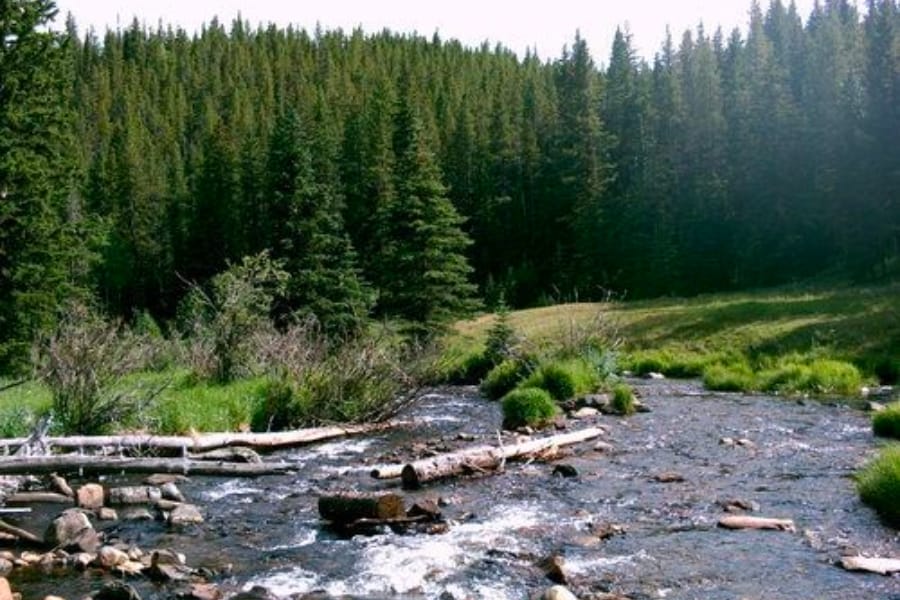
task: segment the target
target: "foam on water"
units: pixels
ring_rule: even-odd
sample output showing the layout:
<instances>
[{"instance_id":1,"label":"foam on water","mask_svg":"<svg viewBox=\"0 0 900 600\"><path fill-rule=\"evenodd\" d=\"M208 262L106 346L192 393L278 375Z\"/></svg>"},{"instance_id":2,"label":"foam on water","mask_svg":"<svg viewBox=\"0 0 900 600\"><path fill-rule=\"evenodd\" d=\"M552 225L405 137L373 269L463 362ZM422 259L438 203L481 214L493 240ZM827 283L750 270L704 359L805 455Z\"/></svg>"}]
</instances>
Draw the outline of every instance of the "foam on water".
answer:
<instances>
[{"instance_id":1,"label":"foam on water","mask_svg":"<svg viewBox=\"0 0 900 600\"><path fill-rule=\"evenodd\" d=\"M360 595L399 594L417 591L432 597L452 585L454 589L463 590L462 584L447 581L467 567L487 557L490 550L502 549L507 552L521 551L526 542L521 530L537 526L540 522L540 514L535 506L521 505L503 508L497 515L480 522L468 522L454 525L448 534L432 536L419 535L407 536L392 534L367 538L357 537L353 541L360 553L355 573L348 578L326 580L301 569L273 573L256 578L247 584L247 588L260 584L281 597L321 589L332 595ZM510 600L518 596L513 587L502 581L489 583L475 582L460 595L490 600Z\"/></svg>"},{"instance_id":2,"label":"foam on water","mask_svg":"<svg viewBox=\"0 0 900 600\"><path fill-rule=\"evenodd\" d=\"M248 485L246 480L232 479L224 482L216 487L203 492L202 496L205 500L215 502L231 496L249 496L261 494L263 491L258 488Z\"/></svg>"}]
</instances>

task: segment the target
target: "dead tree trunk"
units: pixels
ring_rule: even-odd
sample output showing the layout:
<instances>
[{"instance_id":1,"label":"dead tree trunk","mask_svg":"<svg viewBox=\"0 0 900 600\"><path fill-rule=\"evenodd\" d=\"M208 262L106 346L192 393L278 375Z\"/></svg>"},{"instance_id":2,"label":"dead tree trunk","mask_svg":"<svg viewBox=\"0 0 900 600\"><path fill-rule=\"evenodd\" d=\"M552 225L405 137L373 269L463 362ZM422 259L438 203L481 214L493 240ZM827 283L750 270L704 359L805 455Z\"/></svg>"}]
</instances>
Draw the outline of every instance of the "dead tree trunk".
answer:
<instances>
[{"instance_id":1,"label":"dead tree trunk","mask_svg":"<svg viewBox=\"0 0 900 600\"><path fill-rule=\"evenodd\" d=\"M508 460L527 458L555 448L575 444L595 438L605 433L601 428L589 428L583 430L541 438L504 446L481 446L450 453L442 454L403 465L388 465L374 469L372 475L378 478L396 477L398 472L405 488L415 489L428 482L469 472L494 470Z\"/></svg>"},{"instance_id":2,"label":"dead tree trunk","mask_svg":"<svg viewBox=\"0 0 900 600\"><path fill-rule=\"evenodd\" d=\"M167 450L173 452L202 452L235 446L245 446L260 450L269 450L306 445L335 438L381 431L399 425L399 421L374 424L320 427L290 431L265 433L220 433L198 434L191 436L122 435L98 436L48 437L42 440L48 445L60 449L77 450L102 448L125 451ZM19 448L29 443L30 438L0 439L0 448Z\"/></svg>"},{"instance_id":3,"label":"dead tree trunk","mask_svg":"<svg viewBox=\"0 0 900 600\"><path fill-rule=\"evenodd\" d=\"M56 455L36 457L12 457L0 460L0 475L11 474L32 474L79 470L92 473L114 473L121 472L144 473L173 473L201 475L245 476L252 477L261 475L282 473L291 470L292 465L285 463L234 463L202 461L174 458L127 458L74 455Z\"/></svg>"},{"instance_id":4,"label":"dead tree trunk","mask_svg":"<svg viewBox=\"0 0 900 600\"><path fill-rule=\"evenodd\" d=\"M403 497L397 494L390 493L384 494L368 494L344 493L335 495L323 496L318 499L318 511L322 518L337 524L347 524L366 519L385 521L407 518Z\"/></svg>"},{"instance_id":5,"label":"dead tree trunk","mask_svg":"<svg viewBox=\"0 0 900 600\"><path fill-rule=\"evenodd\" d=\"M7 496L5 500L6 504L12 505L33 504L68 504L70 505L74 503L74 498L53 492L19 492Z\"/></svg>"}]
</instances>

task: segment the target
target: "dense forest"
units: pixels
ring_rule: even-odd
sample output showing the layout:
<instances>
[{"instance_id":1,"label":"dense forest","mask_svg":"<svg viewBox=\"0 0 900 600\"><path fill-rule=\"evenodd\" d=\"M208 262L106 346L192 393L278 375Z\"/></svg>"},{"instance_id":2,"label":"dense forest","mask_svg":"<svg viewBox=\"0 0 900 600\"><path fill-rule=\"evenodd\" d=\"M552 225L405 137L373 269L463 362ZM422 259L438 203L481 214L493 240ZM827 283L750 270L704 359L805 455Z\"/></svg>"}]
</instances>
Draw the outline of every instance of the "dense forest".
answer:
<instances>
[{"instance_id":1,"label":"dense forest","mask_svg":"<svg viewBox=\"0 0 900 600\"><path fill-rule=\"evenodd\" d=\"M145 310L160 319L173 319L191 283L204 281L245 257L267 251L291 276L275 312L316 314L327 329L343 335L367 314L424 323L442 323L485 302L527 306L554 300L598 298L611 290L631 298L766 286L827 273L864 280L896 274L900 250L900 14L896 0L868 0L861 10L846 0L826 0L805 17L779 0L751 7L748 29L729 33L698 28L668 39L650 63L637 56L628 33L620 30L602 67L578 34L558 59L517 55L503 46L468 48L455 41L400 34L251 27L238 19L227 27L214 20L195 35L174 28L149 29L137 22L123 30L83 35L71 19L60 34L44 27L56 10L49 0L21 0L0 4L0 364L21 357L35 333L51 326L63 298L94 297L111 314L129 317Z\"/></svg>"}]
</instances>

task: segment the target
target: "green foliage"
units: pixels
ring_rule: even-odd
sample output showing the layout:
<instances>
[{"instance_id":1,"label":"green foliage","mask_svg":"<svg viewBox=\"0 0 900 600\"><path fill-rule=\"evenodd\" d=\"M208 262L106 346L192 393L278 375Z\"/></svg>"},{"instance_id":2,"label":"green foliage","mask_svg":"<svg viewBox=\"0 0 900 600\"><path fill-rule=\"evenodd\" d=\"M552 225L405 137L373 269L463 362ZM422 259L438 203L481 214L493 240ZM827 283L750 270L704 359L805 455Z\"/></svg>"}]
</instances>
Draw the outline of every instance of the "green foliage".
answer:
<instances>
[{"instance_id":1,"label":"green foliage","mask_svg":"<svg viewBox=\"0 0 900 600\"><path fill-rule=\"evenodd\" d=\"M516 387L527 375L529 370L527 365L523 361L512 359L507 359L493 367L481 382L480 389L483 394L492 400L496 400L501 398Z\"/></svg>"},{"instance_id":2,"label":"green foliage","mask_svg":"<svg viewBox=\"0 0 900 600\"><path fill-rule=\"evenodd\" d=\"M558 408L548 392L542 389L532 387L513 390L502 399L503 425L504 429L515 429L522 426L541 427L553 419L558 412Z\"/></svg>"},{"instance_id":3,"label":"green foliage","mask_svg":"<svg viewBox=\"0 0 900 600\"><path fill-rule=\"evenodd\" d=\"M148 419L153 431L162 434L188 434L193 431L210 432L237 431L249 427L257 406L263 402L268 393L267 380L260 377L224 383L202 381L185 374L167 374L176 381L162 392L158 400L148 412Z\"/></svg>"},{"instance_id":4,"label":"green foliage","mask_svg":"<svg viewBox=\"0 0 900 600\"><path fill-rule=\"evenodd\" d=\"M578 395L596 391L600 383L600 376L593 367L583 359L571 359L563 361L553 361L541 363L528 378L523 381L520 387L525 388L539 388L548 392L555 400L562 401L573 398Z\"/></svg>"},{"instance_id":5,"label":"green foliage","mask_svg":"<svg viewBox=\"0 0 900 600\"><path fill-rule=\"evenodd\" d=\"M0 437L6 438L28 436L41 417L51 412L53 400L50 390L39 381L31 381L20 385L16 385L0 392ZM15 383L0 378L0 388Z\"/></svg>"},{"instance_id":6,"label":"green foliage","mask_svg":"<svg viewBox=\"0 0 900 600\"><path fill-rule=\"evenodd\" d=\"M705 369L703 375L703 382L705 387L710 390L735 392L753 390L757 381L751 367L742 361L728 364L713 364Z\"/></svg>"},{"instance_id":7,"label":"green foliage","mask_svg":"<svg viewBox=\"0 0 900 600\"><path fill-rule=\"evenodd\" d=\"M900 528L900 504L897 500L900 495L900 445L891 445L881 450L878 456L863 469L856 477L857 489L863 502L875 509L883 520L888 524L896 528Z\"/></svg>"},{"instance_id":8,"label":"green foliage","mask_svg":"<svg viewBox=\"0 0 900 600\"><path fill-rule=\"evenodd\" d=\"M501 303L496 312L496 316L495 320L487 332L484 355L485 359L494 365L498 365L504 361L512 357L516 345L518 341L516 333L509 320L509 311L505 304Z\"/></svg>"},{"instance_id":9,"label":"green foliage","mask_svg":"<svg viewBox=\"0 0 900 600\"><path fill-rule=\"evenodd\" d=\"M625 383L619 383L612 388L611 407L617 414L626 416L633 415L636 411L634 390Z\"/></svg>"},{"instance_id":10,"label":"green foliage","mask_svg":"<svg viewBox=\"0 0 900 600\"><path fill-rule=\"evenodd\" d=\"M900 402L894 402L886 407L885 410L875 413L872 419L873 431L876 436L892 438L900 440Z\"/></svg>"},{"instance_id":11,"label":"green foliage","mask_svg":"<svg viewBox=\"0 0 900 600\"><path fill-rule=\"evenodd\" d=\"M623 368L637 375L646 375L653 372L660 373L672 378L687 378L700 377L709 364L721 361L724 357L718 354L704 355L687 352L678 353L667 350L642 350L627 354L623 364Z\"/></svg>"},{"instance_id":12,"label":"green foliage","mask_svg":"<svg viewBox=\"0 0 900 600\"><path fill-rule=\"evenodd\" d=\"M226 271L212 278L208 290L194 284L180 307L181 318L192 345L193 365L197 375L224 383L230 381L240 374L248 374L255 355L254 342L258 340L257 336L271 329L270 315L275 297L282 291L287 277L280 264L270 259L267 252L245 257L241 263L230 266Z\"/></svg>"}]
</instances>

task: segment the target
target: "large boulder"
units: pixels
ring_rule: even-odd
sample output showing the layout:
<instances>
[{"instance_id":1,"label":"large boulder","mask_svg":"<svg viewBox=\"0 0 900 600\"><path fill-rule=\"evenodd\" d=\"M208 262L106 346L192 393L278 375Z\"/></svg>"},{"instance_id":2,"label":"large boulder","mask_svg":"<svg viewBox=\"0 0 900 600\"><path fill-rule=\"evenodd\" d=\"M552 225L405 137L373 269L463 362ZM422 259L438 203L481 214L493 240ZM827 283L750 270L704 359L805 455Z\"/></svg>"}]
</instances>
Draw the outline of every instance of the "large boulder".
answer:
<instances>
[{"instance_id":1,"label":"large boulder","mask_svg":"<svg viewBox=\"0 0 900 600\"><path fill-rule=\"evenodd\" d=\"M73 550L85 552L94 552L100 547L100 539L86 515L80 509L68 509L51 522L45 534L45 541L48 546L60 548L66 550Z\"/></svg>"},{"instance_id":2,"label":"large boulder","mask_svg":"<svg viewBox=\"0 0 900 600\"><path fill-rule=\"evenodd\" d=\"M77 501L77 505L81 508L88 510L98 510L104 506L105 494L104 489L100 484L90 483L79 487L76 494Z\"/></svg>"},{"instance_id":3,"label":"large boulder","mask_svg":"<svg viewBox=\"0 0 900 600\"><path fill-rule=\"evenodd\" d=\"M6 578L0 576L0 600L13 600L13 596L8 582Z\"/></svg>"},{"instance_id":4,"label":"large boulder","mask_svg":"<svg viewBox=\"0 0 900 600\"><path fill-rule=\"evenodd\" d=\"M203 523L204 519L198 507L192 504L180 504L173 509L169 514L168 519L169 524L173 526L183 526Z\"/></svg>"}]
</instances>

